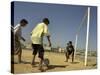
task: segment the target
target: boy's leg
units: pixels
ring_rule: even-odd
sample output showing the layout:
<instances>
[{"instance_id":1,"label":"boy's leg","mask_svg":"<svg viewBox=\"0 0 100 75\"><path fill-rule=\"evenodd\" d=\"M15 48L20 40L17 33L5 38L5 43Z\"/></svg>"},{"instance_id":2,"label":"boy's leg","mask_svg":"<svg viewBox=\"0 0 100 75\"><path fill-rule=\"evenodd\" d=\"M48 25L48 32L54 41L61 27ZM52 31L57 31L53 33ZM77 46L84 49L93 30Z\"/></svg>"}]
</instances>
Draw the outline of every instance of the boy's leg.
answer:
<instances>
[{"instance_id":1,"label":"boy's leg","mask_svg":"<svg viewBox=\"0 0 100 75\"><path fill-rule=\"evenodd\" d=\"M69 56L69 52L67 52L67 61L68 63Z\"/></svg>"},{"instance_id":2,"label":"boy's leg","mask_svg":"<svg viewBox=\"0 0 100 75\"><path fill-rule=\"evenodd\" d=\"M20 64L21 60L22 50L20 40L18 36L19 35L13 35L15 36L14 39L14 54L18 55L18 61Z\"/></svg>"},{"instance_id":3,"label":"boy's leg","mask_svg":"<svg viewBox=\"0 0 100 75\"><path fill-rule=\"evenodd\" d=\"M66 62L68 62L68 52L65 53L66 58Z\"/></svg>"},{"instance_id":4,"label":"boy's leg","mask_svg":"<svg viewBox=\"0 0 100 75\"><path fill-rule=\"evenodd\" d=\"M21 62L22 50L18 53L18 62L21 63Z\"/></svg>"},{"instance_id":5,"label":"boy's leg","mask_svg":"<svg viewBox=\"0 0 100 75\"><path fill-rule=\"evenodd\" d=\"M72 51L72 62L74 62L74 51Z\"/></svg>"},{"instance_id":6,"label":"boy's leg","mask_svg":"<svg viewBox=\"0 0 100 75\"><path fill-rule=\"evenodd\" d=\"M36 64L35 63L35 59L37 52L38 48L37 45L33 44L32 43L33 54L32 65Z\"/></svg>"},{"instance_id":7,"label":"boy's leg","mask_svg":"<svg viewBox=\"0 0 100 75\"><path fill-rule=\"evenodd\" d=\"M20 50L18 54L18 62L21 63L21 59L22 53L22 49L20 47Z\"/></svg>"},{"instance_id":8,"label":"boy's leg","mask_svg":"<svg viewBox=\"0 0 100 75\"><path fill-rule=\"evenodd\" d=\"M40 60L39 66L39 70L43 71L42 65L44 60L44 50L43 46L40 46L39 49L39 56L38 56Z\"/></svg>"},{"instance_id":9,"label":"boy's leg","mask_svg":"<svg viewBox=\"0 0 100 75\"><path fill-rule=\"evenodd\" d=\"M22 50L20 41L18 39L18 48L19 46L18 51L18 62L21 63L21 62Z\"/></svg>"},{"instance_id":10,"label":"boy's leg","mask_svg":"<svg viewBox=\"0 0 100 75\"><path fill-rule=\"evenodd\" d=\"M35 63L35 56L37 55L33 55L32 64L33 66Z\"/></svg>"},{"instance_id":11,"label":"boy's leg","mask_svg":"<svg viewBox=\"0 0 100 75\"><path fill-rule=\"evenodd\" d=\"M43 60L44 59L40 58L39 65L39 70L42 70L42 66Z\"/></svg>"}]
</instances>

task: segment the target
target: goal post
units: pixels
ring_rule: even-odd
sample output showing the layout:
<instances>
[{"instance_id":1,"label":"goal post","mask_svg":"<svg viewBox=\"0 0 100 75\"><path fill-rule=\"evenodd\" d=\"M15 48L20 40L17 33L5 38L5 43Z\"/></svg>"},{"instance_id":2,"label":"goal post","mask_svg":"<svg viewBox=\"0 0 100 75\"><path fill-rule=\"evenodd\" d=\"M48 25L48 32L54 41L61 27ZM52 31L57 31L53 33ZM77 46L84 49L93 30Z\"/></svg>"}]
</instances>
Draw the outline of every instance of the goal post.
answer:
<instances>
[{"instance_id":1,"label":"goal post","mask_svg":"<svg viewBox=\"0 0 100 75\"><path fill-rule=\"evenodd\" d=\"M78 41L79 32L81 29L83 25L85 18L86 20L87 14L87 9L85 13L79 26L75 37L75 48L74 57L75 59L77 47Z\"/></svg>"},{"instance_id":2,"label":"goal post","mask_svg":"<svg viewBox=\"0 0 100 75\"><path fill-rule=\"evenodd\" d=\"M74 59L76 56L77 45L78 43L79 31L80 31L83 25L85 19L87 18L86 27L87 25L86 34L86 38L85 49L85 53L84 64L86 67L87 63L88 51L88 47L89 37L89 33L90 21L90 7L88 7L84 16L83 17L78 29L78 30L75 37L75 48Z\"/></svg>"},{"instance_id":3,"label":"goal post","mask_svg":"<svg viewBox=\"0 0 100 75\"><path fill-rule=\"evenodd\" d=\"M75 59L76 54L77 46L78 34L76 34L75 41L75 48L74 57Z\"/></svg>"},{"instance_id":4,"label":"goal post","mask_svg":"<svg viewBox=\"0 0 100 75\"><path fill-rule=\"evenodd\" d=\"M89 33L90 21L90 7L88 7L88 11L87 18L87 27L86 40L86 45L85 54L85 58L84 65L86 66L87 65L87 61L88 51L88 47L89 37Z\"/></svg>"}]
</instances>

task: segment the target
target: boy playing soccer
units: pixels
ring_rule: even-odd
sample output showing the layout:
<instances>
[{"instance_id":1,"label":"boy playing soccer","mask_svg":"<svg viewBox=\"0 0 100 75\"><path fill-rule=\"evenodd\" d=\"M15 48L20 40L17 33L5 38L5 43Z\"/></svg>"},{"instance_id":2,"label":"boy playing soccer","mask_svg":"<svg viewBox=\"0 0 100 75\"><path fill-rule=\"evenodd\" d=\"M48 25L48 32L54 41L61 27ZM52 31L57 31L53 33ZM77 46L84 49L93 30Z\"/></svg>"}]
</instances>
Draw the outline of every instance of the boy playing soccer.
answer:
<instances>
[{"instance_id":1,"label":"boy playing soccer","mask_svg":"<svg viewBox=\"0 0 100 75\"><path fill-rule=\"evenodd\" d=\"M14 56L14 54L18 55L18 59L19 63L21 63L21 59L22 51L20 40L22 39L24 42L25 40L22 36L22 28L26 26L28 23L28 21L24 19L22 19L19 24L17 24L14 28L14 52L12 52Z\"/></svg>"},{"instance_id":2,"label":"boy playing soccer","mask_svg":"<svg viewBox=\"0 0 100 75\"><path fill-rule=\"evenodd\" d=\"M40 70L42 70L42 65L44 58L44 54L43 41L43 36L47 36L47 39L49 43L49 46L51 46L50 36L48 30L48 26L49 22L48 18L44 18L42 22L42 23L37 24L37 26L32 30L31 35L32 44L33 52L33 56L32 65L34 65L35 61L35 57L38 52L38 56L40 60L39 67Z\"/></svg>"},{"instance_id":3,"label":"boy playing soccer","mask_svg":"<svg viewBox=\"0 0 100 75\"><path fill-rule=\"evenodd\" d=\"M65 54L66 58L66 62L68 62L68 60L71 54L72 54L72 62L74 62L74 48L72 44L72 41L68 41L70 42L68 43L67 44L66 50L67 50Z\"/></svg>"}]
</instances>

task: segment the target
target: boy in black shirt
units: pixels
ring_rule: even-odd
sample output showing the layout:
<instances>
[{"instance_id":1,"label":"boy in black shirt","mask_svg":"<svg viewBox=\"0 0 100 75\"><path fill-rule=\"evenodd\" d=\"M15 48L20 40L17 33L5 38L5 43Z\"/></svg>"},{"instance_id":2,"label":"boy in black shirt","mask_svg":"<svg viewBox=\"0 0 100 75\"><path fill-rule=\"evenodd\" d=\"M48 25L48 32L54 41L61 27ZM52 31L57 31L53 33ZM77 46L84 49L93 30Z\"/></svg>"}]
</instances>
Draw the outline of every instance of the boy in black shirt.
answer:
<instances>
[{"instance_id":1,"label":"boy in black shirt","mask_svg":"<svg viewBox=\"0 0 100 75\"><path fill-rule=\"evenodd\" d=\"M72 44L72 41L69 41L69 43L67 43L66 51L67 50L65 54L66 58L66 62L68 62L69 56L72 55L72 62L74 62L74 48Z\"/></svg>"}]
</instances>

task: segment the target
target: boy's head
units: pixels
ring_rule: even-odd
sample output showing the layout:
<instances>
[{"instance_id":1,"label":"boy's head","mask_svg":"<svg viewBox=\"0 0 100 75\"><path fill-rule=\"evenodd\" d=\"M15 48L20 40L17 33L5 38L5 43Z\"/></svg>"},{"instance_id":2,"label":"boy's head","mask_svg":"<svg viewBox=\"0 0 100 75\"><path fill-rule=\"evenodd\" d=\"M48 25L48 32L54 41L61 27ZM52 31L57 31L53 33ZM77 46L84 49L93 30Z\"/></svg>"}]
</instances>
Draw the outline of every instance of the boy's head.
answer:
<instances>
[{"instance_id":1,"label":"boy's head","mask_svg":"<svg viewBox=\"0 0 100 75\"><path fill-rule=\"evenodd\" d=\"M49 19L48 18L44 18L43 21L43 23L47 24L46 25L50 24Z\"/></svg>"},{"instance_id":2,"label":"boy's head","mask_svg":"<svg viewBox=\"0 0 100 75\"><path fill-rule=\"evenodd\" d=\"M72 45L72 41L69 41L69 44Z\"/></svg>"},{"instance_id":3,"label":"boy's head","mask_svg":"<svg viewBox=\"0 0 100 75\"><path fill-rule=\"evenodd\" d=\"M23 27L25 27L28 23L29 22L25 19L23 19L20 21L20 25Z\"/></svg>"}]
</instances>

